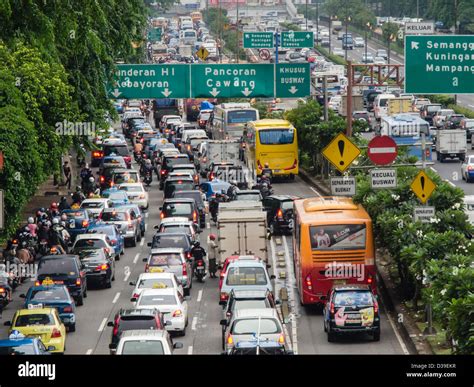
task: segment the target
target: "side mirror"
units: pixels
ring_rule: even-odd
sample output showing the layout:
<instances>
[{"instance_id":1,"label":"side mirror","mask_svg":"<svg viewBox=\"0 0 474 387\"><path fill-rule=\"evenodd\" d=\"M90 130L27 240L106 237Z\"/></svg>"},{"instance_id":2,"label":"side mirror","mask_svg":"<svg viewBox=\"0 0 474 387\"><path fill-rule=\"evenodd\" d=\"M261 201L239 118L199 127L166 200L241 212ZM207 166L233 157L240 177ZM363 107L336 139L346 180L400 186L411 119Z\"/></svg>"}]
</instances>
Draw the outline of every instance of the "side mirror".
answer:
<instances>
[{"instance_id":1,"label":"side mirror","mask_svg":"<svg viewBox=\"0 0 474 387\"><path fill-rule=\"evenodd\" d=\"M114 322L113 321L109 321L107 324L108 327L113 327L114 326Z\"/></svg>"},{"instance_id":2,"label":"side mirror","mask_svg":"<svg viewBox=\"0 0 474 387\"><path fill-rule=\"evenodd\" d=\"M221 321L220 319L220 325L225 326L227 326L227 320L226 319L222 319Z\"/></svg>"},{"instance_id":3,"label":"side mirror","mask_svg":"<svg viewBox=\"0 0 474 387\"><path fill-rule=\"evenodd\" d=\"M136 302L137 300L137 298L133 297L129 300L132 302Z\"/></svg>"},{"instance_id":4,"label":"side mirror","mask_svg":"<svg viewBox=\"0 0 474 387\"><path fill-rule=\"evenodd\" d=\"M165 326L171 326L172 324L172 322L168 320L165 322Z\"/></svg>"},{"instance_id":5,"label":"side mirror","mask_svg":"<svg viewBox=\"0 0 474 387\"><path fill-rule=\"evenodd\" d=\"M156 225L152 228L156 229L159 229L159 225Z\"/></svg>"},{"instance_id":6,"label":"side mirror","mask_svg":"<svg viewBox=\"0 0 474 387\"><path fill-rule=\"evenodd\" d=\"M4 326L11 326L12 324L12 322L10 321L5 321L4 324Z\"/></svg>"},{"instance_id":7,"label":"side mirror","mask_svg":"<svg viewBox=\"0 0 474 387\"><path fill-rule=\"evenodd\" d=\"M152 245L151 241L150 243L149 241L147 244L148 247L151 247Z\"/></svg>"},{"instance_id":8,"label":"side mirror","mask_svg":"<svg viewBox=\"0 0 474 387\"><path fill-rule=\"evenodd\" d=\"M147 262L148 258L146 257L147 258L142 258L143 263L144 262Z\"/></svg>"},{"instance_id":9,"label":"side mirror","mask_svg":"<svg viewBox=\"0 0 474 387\"><path fill-rule=\"evenodd\" d=\"M267 269L270 269L271 267L270 263L269 265L268 263L266 266Z\"/></svg>"},{"instance_id":10,"label":"side mirror","mask_svg":"<svg viewBox=\"0 0 474 387\"><path fill-rule=\"evenodd\" d=\"M160 212L163 208L164 207L159 207Z\"/></svg>"},{"instance_id":11,"label":"side mirror","mask_svg":"<svg viewBox=\"0 0 474 387\"><path fill-rule=\"evenodd\" d=\"M275 280L276 278L276 276L275 275L271 275L270 278L270 280Z\"/></svg>"},{"instance_id":12,"label":"side mirror","mask_svg":"<svg viewBox=\"0 0 474 387\"><path fill-rule=\"evenodd\" d=\"M136 286L136 282L135 281L131 281L130 280L129 285L134 286Z\"/></svg>"},{"instance_id":13,"label":"side mirror","mask_svg":"<svg viewBox=\"0 0 474 387\"><path fill-rule=\"evenodd\" d=\"M20 294L19 297L22 298L26 298L26 295L24 294Z\"/></svg>"},{"instance_id":14,"label":"side mirror","mask_svg":"<svg viewBox=\"0 0 474 387\"><path fill-rule=\"evenodd\" d=\"M176 349L182 349L183 347L183 343L181 342L177 342L173 344L173 348Z\"/></svg>"}]
</instances>

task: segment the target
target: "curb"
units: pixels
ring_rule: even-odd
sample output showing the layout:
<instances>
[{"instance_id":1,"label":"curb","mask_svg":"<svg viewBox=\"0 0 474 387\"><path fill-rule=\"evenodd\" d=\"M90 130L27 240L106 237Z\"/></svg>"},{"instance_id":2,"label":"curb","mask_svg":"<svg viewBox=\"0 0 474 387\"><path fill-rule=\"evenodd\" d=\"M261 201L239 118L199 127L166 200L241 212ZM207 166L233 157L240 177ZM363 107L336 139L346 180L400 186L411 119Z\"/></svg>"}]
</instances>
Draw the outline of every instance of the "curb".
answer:
<instances>
[{"instance_id":1,"label":"curb","mask_svg":"<svg viewBox=\"0 0 474 387\"><path fill-rule=\"evenodd\" d=\"M429 344L424 339L423 335L416 326L412 318L410 317L405 308L401 303L392 283L385 272L377 264L377 286L387 313L390 313L396 327L408 349L411 354L433 354ZM313 186L324 195L331 196L331 192L324 181L315 178L311 176L305 171L300 169L299 175L303 181ZM399 316L403 317L400 320Z\"/></svg>"}]
</instances>

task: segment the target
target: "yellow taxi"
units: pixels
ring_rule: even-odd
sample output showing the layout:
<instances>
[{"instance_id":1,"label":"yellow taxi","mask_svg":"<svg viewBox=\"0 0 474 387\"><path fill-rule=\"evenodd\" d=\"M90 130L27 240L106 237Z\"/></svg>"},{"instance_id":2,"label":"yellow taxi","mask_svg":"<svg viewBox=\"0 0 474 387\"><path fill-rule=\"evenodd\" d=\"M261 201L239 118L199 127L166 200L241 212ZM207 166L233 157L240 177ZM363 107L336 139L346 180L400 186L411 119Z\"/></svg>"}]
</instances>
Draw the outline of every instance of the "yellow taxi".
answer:
<instances>
[{"instance_id":1,"label":"yellow taxi","mask_svg":"<svg viewBox=\"0 0 474 387\"><path fill-rule=\"evenodd\" d=\"M66 326L61 322L57 309L53 308L46 308L41 304L35 305L29 305L28 309L21 309L16 312L12 321L5 322L5 325L10 326L9 335L14 331L18 331L26 337L35 338L39 338L42 342L49 352L63 354L65 350L66 332Z\"/></svg>"}]
</instances>

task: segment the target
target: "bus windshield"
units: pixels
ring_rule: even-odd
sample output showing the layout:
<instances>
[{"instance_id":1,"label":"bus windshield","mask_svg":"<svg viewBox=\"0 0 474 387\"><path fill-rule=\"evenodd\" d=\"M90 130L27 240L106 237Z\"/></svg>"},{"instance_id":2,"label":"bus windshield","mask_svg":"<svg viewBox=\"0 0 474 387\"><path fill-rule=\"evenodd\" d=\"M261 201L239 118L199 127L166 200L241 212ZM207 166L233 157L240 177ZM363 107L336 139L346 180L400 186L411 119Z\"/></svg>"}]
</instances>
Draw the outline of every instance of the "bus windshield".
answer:
<instances>
[{"instance_id":1,"label":"bus windshield","mask_svg":"<svg viewBox=\"0 0 474 387\"><path fill-rule=\"evenodd\" d=\"M254 110L236 110L232 111L229 111L227 115L227 123L230 124L236 124L245 123L249 121L253 121L257 119L257 112Z\"/></svg>"},{"instance_id":2,"label":"bus windshield","mask_svg":"<svg viewBox=\"0 0 474 387\"><path fill-rule=\"evenodd\" d=\"M259 130L259 140L262 145L275 145L292 144L294 141L294 129L270 129L266 130Z\"/></svg>"},{"instance_id":3,"label":"bus windshield","mask_svg":"<svg viewBox=\"0 0 474 387\"><path fill-rule=\"evenodd\" d=\"M310 227L311 246L313 250L362 250L366 248L366 227L365 222L361 224L329 225L313 226Z\"/></svg>"}]
</instances>

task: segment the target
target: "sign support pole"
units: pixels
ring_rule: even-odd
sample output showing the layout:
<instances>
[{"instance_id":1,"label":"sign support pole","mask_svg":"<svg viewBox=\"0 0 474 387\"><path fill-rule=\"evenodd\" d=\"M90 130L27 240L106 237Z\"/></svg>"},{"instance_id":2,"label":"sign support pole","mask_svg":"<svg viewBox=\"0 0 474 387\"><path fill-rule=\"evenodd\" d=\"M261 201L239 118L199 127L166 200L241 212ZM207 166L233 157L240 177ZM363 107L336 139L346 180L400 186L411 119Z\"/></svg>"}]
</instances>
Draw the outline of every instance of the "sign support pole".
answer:
<instances>
[{"instance_id":1,"label":"sign support pole","mask_svg":"<svg viewBox=\"0 0 474 387\"><path fill-rule=\"evenodd\" d=\"M346 94L347 96L347 112L346 110L347 118L346 116L347 121L347 125L346 134L348 137L352 136L352 106L353 78L352 65L352 61L348 61L347 64L347 74L348 82Z\"/></svg>"},{"instance_id":2,"label":"sign support pole","mask_svg":"<svg viewBox=\"0 0 474 387\"><path fill-rule=\"evenodd\" d=\"M324 75L323 78L324 97L324 119L327 123L328 119L328 100L327 81L327 75Z\"/></svg>"}]
</instances>

